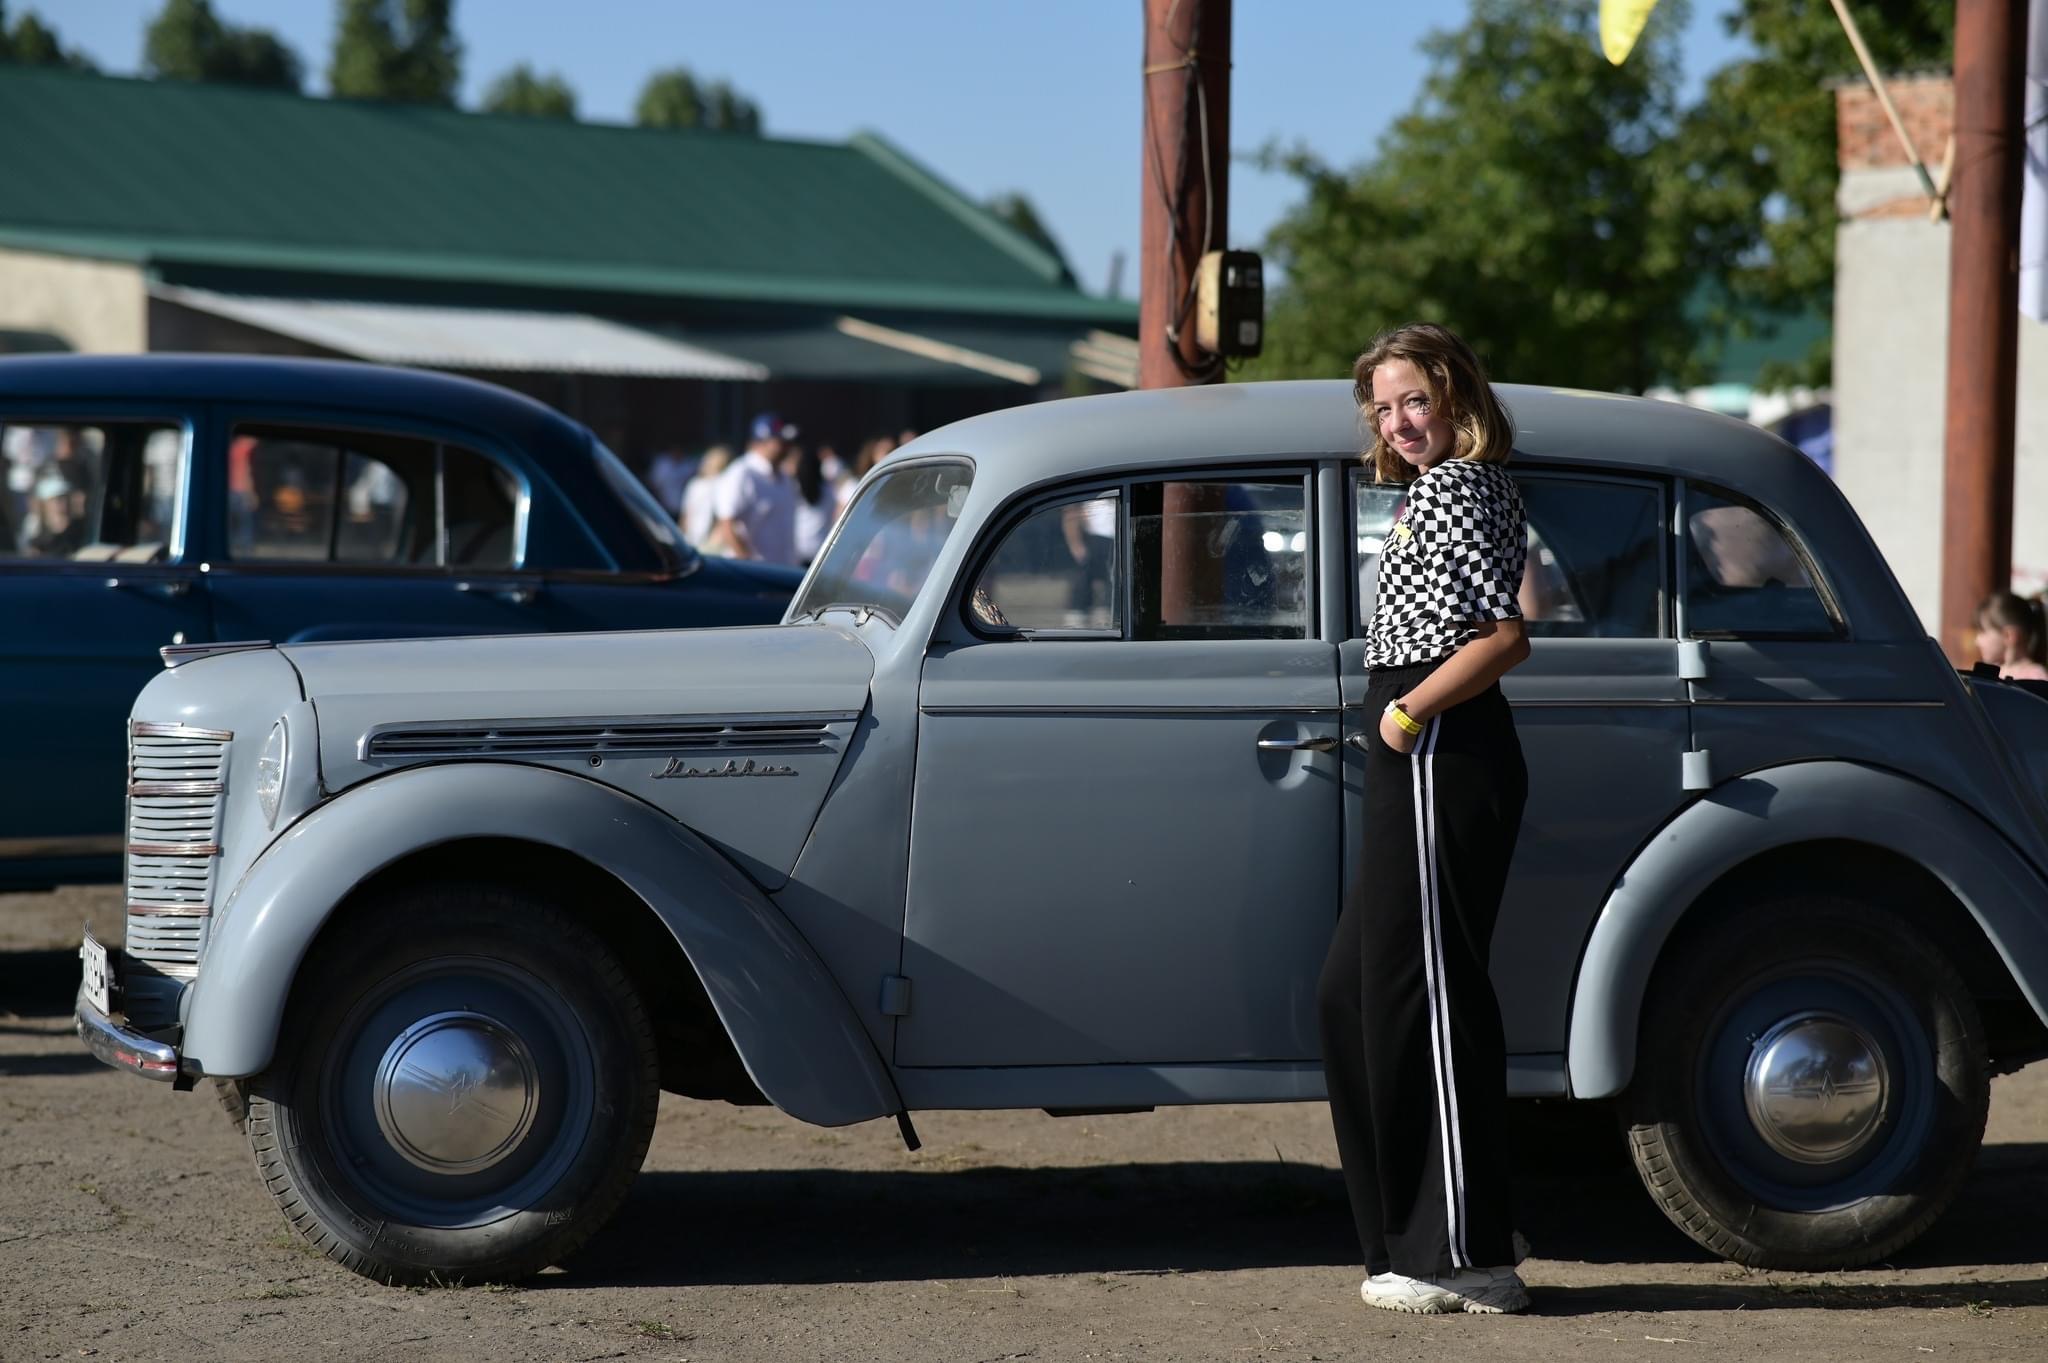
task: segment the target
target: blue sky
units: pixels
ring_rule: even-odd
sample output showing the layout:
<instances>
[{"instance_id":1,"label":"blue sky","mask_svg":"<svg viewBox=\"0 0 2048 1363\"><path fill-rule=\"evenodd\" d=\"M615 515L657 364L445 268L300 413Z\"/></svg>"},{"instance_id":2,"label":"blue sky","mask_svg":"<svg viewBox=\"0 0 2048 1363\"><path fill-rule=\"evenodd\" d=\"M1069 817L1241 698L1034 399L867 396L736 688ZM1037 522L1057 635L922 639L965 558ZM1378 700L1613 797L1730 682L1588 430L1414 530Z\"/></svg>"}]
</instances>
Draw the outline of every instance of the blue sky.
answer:
<instances>
[{"instance_id":1,"label":"blue sky","mask_svg":"<svg viewBox=\"0 0 2048 1363\"><path fill-rule=\"evenodd\" d=\"M727 79L761 105L768 134L840 141L862 128L878 131L951 183L979 199L1009 189L1027 194L1062 245L1085 288L1103 290L1114 251L1126 254L1122 292L1133 295L1139 211L1141 0L666 0L463 0L455 14L465 49L463 103L473 104L488 81L522 60L568 79L586 120L627 122L639 86L653 69L684 64L702 77ZM1396 4L1381 0L1237 0L1234 7L1232 145L1241 154L1272 141L1306 145L1329 163L1348 166L1368 157L1380 133L1413 99L1425 69L1416 43L1427 30L1461 23L1464 0ZM12 0L10 14L36 11L106 71L131 75L139 68L143 30L162 0ZM319 92L334 27L334 0L213 0L228 22L269 27L299 52ZM1292 180L1238 164L1231 169L1231 244L1254 247L1297 195ZM1722 31L1730 0L1695 0L1684 44L1693 93L1708 72L1743 53Z\"/></svg>"}]
</instances>

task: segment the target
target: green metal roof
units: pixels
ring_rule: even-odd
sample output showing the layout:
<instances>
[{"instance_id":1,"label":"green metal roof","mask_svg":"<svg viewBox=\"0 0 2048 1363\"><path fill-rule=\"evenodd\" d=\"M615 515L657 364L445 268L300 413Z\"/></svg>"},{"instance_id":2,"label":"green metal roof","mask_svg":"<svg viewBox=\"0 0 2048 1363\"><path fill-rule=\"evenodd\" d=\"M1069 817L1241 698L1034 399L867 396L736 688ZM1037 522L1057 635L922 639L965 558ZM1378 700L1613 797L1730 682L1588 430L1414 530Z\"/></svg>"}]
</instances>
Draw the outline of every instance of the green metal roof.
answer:
<instances>
[{"instance_id":1,"label":"green metal roof","mask_svg":"<svg viewBox=\"0 0 2048 1363\"><path fill-rule=\"evenodd\" d=\"M839 144L488 115L373 102L318 99L230 86L117 78L53 69L0 67L0 245L145 263L602 293L973 313L1133 324L1133 303L1092 298L1063 283L1053 257L870 133Z\"/></svg>"}]
</instances>

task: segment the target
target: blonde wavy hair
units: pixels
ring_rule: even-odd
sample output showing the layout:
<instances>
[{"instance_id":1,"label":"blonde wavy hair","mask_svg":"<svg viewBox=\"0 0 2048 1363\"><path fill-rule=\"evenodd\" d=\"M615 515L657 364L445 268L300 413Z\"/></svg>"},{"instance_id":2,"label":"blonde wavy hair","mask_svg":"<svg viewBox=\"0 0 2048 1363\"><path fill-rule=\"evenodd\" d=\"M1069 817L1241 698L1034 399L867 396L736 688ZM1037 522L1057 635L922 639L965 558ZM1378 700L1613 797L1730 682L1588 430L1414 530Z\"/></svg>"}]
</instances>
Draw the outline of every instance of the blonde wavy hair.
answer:
<instances>
[{"instance_id":1,"label":"blonde wavy hair","mask_svg":"<svg viewBox=\"0 0 2048 1363\"><path fill-rule=\"evenodd\" d=\"M1511 417L1492 389L1481 361L1468 345L1450 329L1431 323L1411 323L1377 335L1354 363L1353 396L1371 436L1361 458L1372 466L1376 481L1398 483L1413 481L1419 472L1385 441L1371 415L1373 373L1382 364L1405 360L1415 365L1429 391L1432 409L1443 414L1458 432L1453 457L1487 463L1506 463L1511 457L1514 431Z\"/></svg>"}]
</instances>

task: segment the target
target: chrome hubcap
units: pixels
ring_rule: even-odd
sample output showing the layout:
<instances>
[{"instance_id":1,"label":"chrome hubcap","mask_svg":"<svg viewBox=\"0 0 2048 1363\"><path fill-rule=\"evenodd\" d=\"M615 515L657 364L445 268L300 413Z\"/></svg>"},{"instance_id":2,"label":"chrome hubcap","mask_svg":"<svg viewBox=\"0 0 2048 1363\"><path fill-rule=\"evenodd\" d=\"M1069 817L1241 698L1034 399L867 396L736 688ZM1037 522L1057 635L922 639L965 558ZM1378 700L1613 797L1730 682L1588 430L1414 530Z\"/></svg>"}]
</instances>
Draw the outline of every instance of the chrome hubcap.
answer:
<instances>
[{"instance_id":1,"label":"chrome hubcap","mask_svg":"<svg viewBox=\"0 0 2048 1363\"><path fill-rule=\"evenodd\" d=\"M539 1101L539 1074L530 1052L515 1034L490 1018L470 1011L437 1013L414 1023L391 1042L378 1066L373 1090L377 1124L391 1147L416 1167L440 1174L468 1174L491 1168L514 1150L533 1124Z\"/></svg>"},{"instance_id":2,"label":"chrome hubcap","mask_svg":"<svg viewBox=\"0 0 2048 1363\"><path fill-rule=\"evenodd\" d=\"M1754 1041L1746 1067L1744 1093L1749 1119L1762 1139L1778 1154L1802 1164L1826 1164L1852 1157L1873 1138L1886 1111L1891 1082L1881 1050L1864 1030L1840 1015L1817 1011L1798 1014L1779 1022Z\"/></svg>"}]
</instances>

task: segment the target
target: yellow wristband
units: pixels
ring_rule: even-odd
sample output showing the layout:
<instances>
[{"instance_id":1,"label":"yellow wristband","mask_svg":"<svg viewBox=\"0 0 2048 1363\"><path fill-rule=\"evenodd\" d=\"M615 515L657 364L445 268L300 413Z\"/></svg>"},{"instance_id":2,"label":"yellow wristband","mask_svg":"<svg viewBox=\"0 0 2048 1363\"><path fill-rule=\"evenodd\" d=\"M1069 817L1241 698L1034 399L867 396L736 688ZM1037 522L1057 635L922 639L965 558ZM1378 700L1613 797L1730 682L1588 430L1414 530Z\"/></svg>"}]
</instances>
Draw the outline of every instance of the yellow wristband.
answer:
<instances>
[{"instance_id":1,"label":"yellow wristband","mask_svg":"<svg viewBox=\"0 0 2048 1363\"><path fill-rule=\"evenodd\" d=\"M1424 725L1408 714L1398 701L1390 701L1386 708L1386 713L1392 716L1398 727L1411 736L1420 737L1424 731Z\"/></svg>"}]
</instances>

